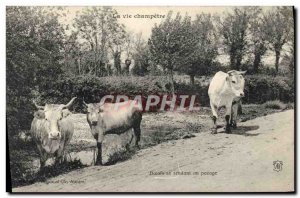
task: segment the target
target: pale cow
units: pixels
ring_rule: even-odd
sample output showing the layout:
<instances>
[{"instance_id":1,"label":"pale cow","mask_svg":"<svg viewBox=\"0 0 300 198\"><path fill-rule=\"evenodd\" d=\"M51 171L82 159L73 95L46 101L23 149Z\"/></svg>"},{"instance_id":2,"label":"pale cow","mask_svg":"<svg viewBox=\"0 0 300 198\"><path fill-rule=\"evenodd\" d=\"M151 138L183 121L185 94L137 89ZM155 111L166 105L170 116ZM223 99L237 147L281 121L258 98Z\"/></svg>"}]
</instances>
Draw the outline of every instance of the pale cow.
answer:
<instances>
[{"instance_id":1,"label":"pale cow","mask_svg":"<svg viewBox=\"0 0 300 198\"><path fill-rule=\"evenodd\" d=\"M237 116L240 109L241 112L241 98L244 97L244 89L245 81L243 76L247 71L238 71L232 70L226 73L221 71L217 72L212 79L209 86L208 93L210 100L210 104L213 116L212 117L214 126L211 133L216 134L217 132L217 126L216 122L218 117L218 110L222 107L226 107L226 113L225 117L226 123L226 132L231 133L230 126L236 128L236 124Z\"/></svg>"},{"instance_id":2,"label":"pale cow","mask_svg":"<svg viewBox=\"0 0 300 198\"><path fill-rule=\"evenodd\" d=\"M76 98L75 96L68 104L47 104L44 106L40 106L35 103L35 107L39 110L34 113L34 118L31 125L31 134L33 139L37 146L40 156L41 170L45 165L46 160L50 157L56 157L55 163L59 162L63 159L65 147L70 141L72 137L74 130L73 124L70 119L71 112L68 110L73 103Z\"/></svg>"},{"instance_id":3,"label":"pale cow","mask_svg":"<svg viewBox=\"0 0 300 198\"><path fill-rule=\"evenodd\" d=\"M84 103L87 108L87 120L91 129L91 132L97 142L98 153L97 157L96 164L102 164L102 143L104 139L104 135L109 134L120 134L124 133L130 129L133 129L136 137L135 145L139 148L139 144L141 133L140 125L142 118L142 105L138 101L132 100L118 103L106 103L102 104L98 103L92 103L88 104Z\"/></svg>"}]
</instances>

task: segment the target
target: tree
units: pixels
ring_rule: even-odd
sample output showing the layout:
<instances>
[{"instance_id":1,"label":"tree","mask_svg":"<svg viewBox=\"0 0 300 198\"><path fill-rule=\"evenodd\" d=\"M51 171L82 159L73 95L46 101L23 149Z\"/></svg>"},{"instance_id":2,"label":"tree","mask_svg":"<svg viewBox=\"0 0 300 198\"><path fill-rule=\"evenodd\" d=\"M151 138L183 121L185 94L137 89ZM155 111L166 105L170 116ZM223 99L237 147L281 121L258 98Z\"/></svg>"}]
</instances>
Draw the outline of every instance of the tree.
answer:
<instances>
[{"instance_id":1,"label":"tree","mask_svg":"<svg viewBox=\"0 0 300 198\"><path fill-rule=\"evenodd\" d=\"M63 52L64 56L64 68L63 66L64 71L68 76L75 75L80 75L85 73L84 67L82 67L82 58L83 54L81 50L82 50L82 46L81 45L77 40L77 34L75 31L71 31L73 32L68 36L66 36L66 39Z\"/></svg>"},{"instance_id":2,"label":"tree","mask_svg":"<svg viewBox=\"0 0 300 198\"><path fill-rule=\"evenodd\" d=\"M220 20L219 27L219 31L223 38L223 43L227 52L229 53L230 59L230 65L232 69L239 70L242 60L247 48L247 34L250 17L248 13L249 9L252 9L248 7L244 7L242 8L234 8L233 13L227 13L224 18Z\"/></svg>"},{"instance_id":3,"label":"tree","mask_svg":"<svg viewBox=\"0 0 300 198\"><path fill-rule=\"evenodd\" d=\"M61 51L63 47L64 34L64 30L58 21L58 15L55 11L56 8L28 7L7 7L6 12L6 57L7 63L6 67L7 85L7 122L9 137L19 132L19 130L29 129L31 120L33 116L33 109L32 100L44 93L51 93L51 87L54 81L58 78L61 73L61 67L60 62L62 58Z\"/></svg>"},{"instance_id":4,"label":"tree","mask_svg":"<svg viewBox=\"0 0 300 198\"><path fill-rule=\"evenodd\" d=\"M190 47L195 45L195 39L193 39L193 32L189 30L193 29L192 28L191 19L189 16L182 17L178 12L174 19L172 19L172 12L169 12L166 18L163 22L158 25L155 25L152 29L152 33L150 38L148 42L150 50L151 55L151 59L157 64L162 66L166 71L169 77L172 84L171 87L171 92L174 92L173 72L180 67L187 64L187 62L194 49Z\"/></svg>"},{"instance_id":5,"label":"tree","mask_svg":"<svg viewBox=\"0 0 300 198\"><path fill-rule=\"evenodd\" d=\"M209 74L211 69L215 66L215 60L218 54L217 47L217 36L215 33L215 28L213 24L212 17L210 14L206 14L202 13L202 14L196 16L195 20L192 24L192 29L194 36L195 41L193 42L196 46L190 46L194 51L192 56L190 56L188 64L184 67L182 67L183 72L190 75L190 81L193 86L194 84L194 79L195 75L205 75Z\"/></svg>"},{"instance_id":6,"label":"tree","mask_svg":"<svg viewBox=\"0 0 300 198\"><path fill-rule=\"evenodd\" d=\"M114 60L114 66L116 70L117 74L117 75L121 75L122 71L121 70L121 53L122 53L125 40L126 33L123 25L119 26L116 26L113 32L112 33L111 39L109 42L109 49L111 50Z\"/></svg>"},{"instance_id":7,"label":"tree","mask_svg":"<svg viewBox=\"0 0 300 198\"><path fill-rule=\"evenodd\" d=\"M272 10L265 14L264 18L264 33L265 37L269 44L271 49L275 52L275 67L277 73L279 69L279 61L283 45L287 43L294 28L293 27L293 13L291 8L285 7L277 7L276 9Z\"/></svg>"},{"instance_id":8,"label":"tree","mask_svg":"<svg viewBox=\"0 0 300 198\"><path fill-rule=\"evenodd\" d=\"M148 69L150 65L150 54L149 47L144 39L142 39L142 35L141 33L136 35L134 41L133 39L132 52L132 57L134 61L134 66L132 70L132 74L136 75L143 76L149 73Z\"/></svg>"},{"instance_id":9,"label":"tree","mask_svg":"<svg viewBox=\"0 0 300 198\"><path fill-rule=\"evenodd\" d=\"M252 7L252 8L249 12L250 16L251 16L249 24L250 25L249 29L250 35L249 43L249 47L254 56L253 63L253 70L256 74L257 73L260 65L261 64L261 60L264 54L265 54L267 50L266 37L265 39L264 29L265 23L264 25L262 9L259 7Z\"/></svg>"},{"instance_id":10,"label":"tree","mask_svg":"<svg viewBox=\"0 0 300 198\"><path fill-rule=\"evenodd\" d=\"M119 24L116 17L113 16L118 12L110 7L93 7L91 8L87 8L75 18L74 26L78 38L78 42L82 42L81 51L85 52L83 54L85 61L86 59L85 67L87 67L90 74L93 74L98 76L102 76L106 74L106 70L105 66L107 62L109 54L109 49L112 49L112 54L114 58L119 56L120 51L118 46L121 45L121 41L125 32L123 26ZM116 65L118 62L117 60L114 65L119 69L118 65Z\"/></svg>"},{"instance_id":11,"label":"tree","mask_svg":"<svg viewBox=\"0 0 300 198\"><path fill-rule=\"evenodd\" d=\"M125 62L125 72L128 76L129 74L129 68L131 64L131 60L133 51L134 50L133 47L134 40L133 33L130 32L125 35L124 43L124 47L126 55Z\"/></svg>"}]
</instances>

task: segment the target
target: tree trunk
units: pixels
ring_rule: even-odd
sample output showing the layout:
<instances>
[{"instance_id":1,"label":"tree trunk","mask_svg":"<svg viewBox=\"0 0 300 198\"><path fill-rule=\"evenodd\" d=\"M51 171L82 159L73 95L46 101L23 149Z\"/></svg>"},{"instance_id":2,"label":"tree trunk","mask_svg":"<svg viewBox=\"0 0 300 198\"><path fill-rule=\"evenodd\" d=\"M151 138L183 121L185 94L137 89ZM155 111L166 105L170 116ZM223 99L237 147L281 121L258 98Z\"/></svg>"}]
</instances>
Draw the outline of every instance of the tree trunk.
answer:
<instances>
[{"instance_id":1,"label":"tree trunk","mask_svg":"<svg viewBox=\"0 0 300 198\"><path fill-rule=\"evenodd\" d=\"M190 82L192 86L193 84L194 86L195 82L194 76L195 77L194 75L190 75Z\"/></svg>"},{"instance_id":2,"label":"tree trunk","mask_svg":"<svg viewBox=\"0 0 300 198\"><path fill-rule=\"evenodd\" d=\"M259 53L255 54L255 56L253 65L253 69L255 73L259 73L258 72L259 65L261 61L261 55Z\"/></svg>"},{"instance_id":3,"label":"tree trunk","mask_svg":"<svg viewBox=\"0 0 300 198\"><path fill-rule=\"evenodd\" d=\"M240 70L241 63L242 61L242 57L243 59L242 55L237 55L235 67L234 69L238 71Z\"/></svg>"},{"instance_id":4,"label":"tree trunk","mask_svg":"<svg viewBox=\"0 0 300 198\"><path fill-rule=\"evenodd\" d=\"M171 93L174 94L175 90L174 85L173 70L171 70L170 73L171 89Z\"/></svg>"},{"instance_id":5,"label":"tree trunk","mask_svg":"<svg viewBox=\"0 0 300 198\"><path fill-rule=\"evenodd\" d=\"M280 51L276 50L278 51L275 51L276 58L275 59L275 67L277 74L279 70L279 63L280 55Z\"/></svg>"},{"instance_id":6,"label":"tree trunk","mask_svg":"<svg viewBox=\"0 0 300 198\"><path fill-rule=\"evenodd\" d=\"M78 74L81 75L81 59L79 59L81 58L77 59L78 69Z\"/></svg>"},{"instance_id":7,"label":"tree trunk","mask_svg":"<svg viewBox=\"0 0 300 198\"><path fill-rule=\"evenodd\" d=\"M168 72L169 78L171 85L170 90L173 95L175 91L174 85L173 72L173 64L171 60L168 60L167 70Z\"/></svg>"},{"instance_id":8,"label":"tree trunk","mask_svg":"<svg viewBox=\"0 0 300 198\"><path fill-rule=\"evenodd\" d=\"M234 54L231 54L230 57L230 66L233 70L235 68L235 64L237 62L235 61L236 59Z\"/></svg>"},{"instance_id":9,"label":"tree trunk","mask_svg":"<svg viewBox=\"0 0 300 198\"><path fill-rule=\"evenodd\" d=\"M129 68L131 64L131 60L127 58L125 61L126 69L126 74L129 75Z\"/></svg>"},{"instance_id":10,"label":"tree trunk","mask_svg":"<svg viewBox=\"0 0 300 198\"><path fill-rule=\"evenodd\" d=\"M116 69L117 75L121 75L121 64L120 55L120 51L119 53L118 51L114 53L114 66Z\"/></svg>"}]
</instances>

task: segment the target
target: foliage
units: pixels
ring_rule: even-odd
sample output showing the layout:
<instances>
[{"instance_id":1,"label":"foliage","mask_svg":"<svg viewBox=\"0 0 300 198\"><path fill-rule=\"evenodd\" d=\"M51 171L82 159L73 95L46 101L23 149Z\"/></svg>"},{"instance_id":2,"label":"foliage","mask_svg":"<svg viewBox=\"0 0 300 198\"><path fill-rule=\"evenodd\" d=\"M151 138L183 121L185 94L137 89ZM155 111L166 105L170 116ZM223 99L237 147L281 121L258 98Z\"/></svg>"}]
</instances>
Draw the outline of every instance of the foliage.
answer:
<instances>
[{"instance_id":1,"label":"foliage","mask_svg":"<svg viewBox=\"0 0 300 198\"><path fill-rule=\"evenodd\" d=\"M247 7L239 8L235 7L237 8L234 8L233 13L227 13L225 17L219 21L219 31L223 39L223 42L224 46L230 57L230 65L232 69L239 70L244 55L246 51L246 48L248 44L247 37L247 33L249 26L249 22L251 17L249 13L249 12L252 8L251 7Z\"/></svg>"},{"instance_id":2,"label":"foliage","mask_svg":"<svg viewBox=\"0 0 300 198\"><path fill-rule=\"evenodd\" d=\"M272 101L268 101L263 104L265 107L266 108L277 109L281 109L281 110L286 108L286 105L280 101L278 100L274 100Z\"/></svg>"},{"instance_id":3,"label":"foliage","mask_svg":"<svg viewBox=\"0 0 300 198\"><path fill-rule=\"evenodd\" d=\"M293 13L292 9L291 9L287 7L279 7L274 10L268 12L264 17L264 33L266 41L268 41L269 45L272 50L274 50L276 58L275 59L275 67L277 72L278 72L279 64L279 59L281 54L282 48L285 43L287 43L290 38L290 34L293 33L294 26Z\"/></svg>"},{"instance_id":4,"label":"foliage","mask_svg":"<svg viewBox=\"0 0 300 198\"><path fill-rule=\"evenodd\" d=\"M20 129L29 129L32 116L32 112L33 108L32 101L35 95L35 91L38 91L50 86L61 73L59 61L61 60L60 51L62 49L64 32L58 21L58 16L53 12L49 13L41 7L7 7L6 18L6 35L7 43L6 54L7 66L6 70L7 80L7 122L9 137L18 133Z\"/></svg>"},{"instance_id":5,"label":"foliage","mask_svg":"<svg viewBox=\"0 0 300 198\"><path fill-rule=\"evenodd\" d=\"M152 33L148 43L150 47L150 51L153 59L156 63L162 65L166 69L172 71L178 67L186 62L193 49L191 46L194 46L193 32L190 31L191 27L191 18L187 15L183 18L178 12L174 19L172 19L172 12L169 12L165 21L160 24L155 26L152 30Z\"/></svg>"},{"instance_id":6,"label":"foliage","mask_svg":"<svg viewBox=\"0 0 300 198\"><path fill-rule=\"evenodd\" d=\"M161 23L153 27L151 36L148 42L150 48L151 58L156 64L161 65L164 69L169 75L171 82L173 82L173 71L187 64L189 59L193 53L196 40L193 37L193 31L190 31L192 26L191 17L187 15L183 18L178 12L173 20L172 16L172 12L169 12L165 20ZM174 93L174 86L172 83L172 89Z\"/></svg>"},{"instance_id":7,"label":"foliage","mask_svg":"<svg viewBox=\"0 0 300 198\"><path fill-rule=\"evenodd\" d=\"M265 23L264 25L263 14L262 9L259 7L253 7L250 11L251 19L250 17L249 26L249 32L250 36L249 43L249 50L253 55L254 56L252 64L253 64L253 73L258 73L259 67L262 65L261 60L263 56L266 52L267 50L267 46L264 31ZM248 71L250 67L248 67Z\"/></svg>"},{"instance_id":8,"label":"foliage","mask_svg":"<svg viewBox=\"0 0 300 198\"><path fill-rule=\"evenodd\" d=\"M74 58L78 68L78 74L93 74L97 76L103 76L107 75L107 72L105 66L108 63L110 55L114 57L114 65L116 68L118 73L120 73L120 55L121 51L120 47L123 43L125 38L125 33L124 26L118 23L117 18L112 17L117 14L116 10L115 10L110 7L93 7L91 8L85 8L82 13L78 14L73 25L74 29L69 39L75 42L76 49L73 49L69 47L66 51L67 55L69 53L73 54L70 61L74 61ZM78 51L73 50L78 50L82 53L78 53Z\"/></svg>"},{"instance_id":9,"label":"foliage","mask_svg":"<svg viewBox=\"0 0 300 198\"><path fill-rule=\"evenodd\" d=\"M245 103L263 103L270 100L279 100L285 102L294 102L294 84L293 80L288 77L274 76L274 77L263 75L255 75L251 76L246 76L246 83L245 98L242 100L247 102Z\"/></svg>"},{"instance_id":10,"label":"foliage","mask_svg":"<svg viewBox=\"0 0 300 198\"><path fill-rule=\"evenodd\" d=\"M202 13L196 17L195 21L192 22L193 39L195 39L194 46L190 46L194 51L192 55L188 60L187 65L182 66L179 69L183 70L186 74L190 75L191 79L191 84L194 84L194 75L206 75L211 74L211 70L215 70L213 67L217 65L216 58L218 54L217 47L217 40L215 32L215 28L213 24L212 17L210 14L206 14Z\"/></svg>"},{"instance_id":11,"label":"foliage","mask_svg":"<svg viewBox=\"0 0 300 198\"><path fill-rule=\"evenodd\" d=\"M144 39L142 39L142 34L137 34L136 37L134 44L134 48L133 52L132 57L134 60L134 66L132 70L131 71L133 75L144 76L148 74L150 69L151 59L150 54L149 47Z\"/></svg>"},{"instance_id":12,"label":"foliage","mask_svg":"<svg viewBox=\"0 0 300 198\"><path fill-rule=\"evenodd\" d=\"M76 111L81 111L83 107L82 100L84 100L89 103L92 102L100 102L101 98L106 95L125 95L133 99L137 95L142 95L144 101L149 94L156 94L160 95L166 93L170 93L169 81L165 77L161 76L134 77L134 76L126 77L128 76L120 77L115 76L109 77L101 77L82 75L83 76L67 77L57 81L53 88L46 93L41 96L43 103L49 102L56 103L61 103L69 101L71 97L75 96L78 97L77 104L75 107Z\"/></svg>"},{"instance_id":13,"label":"foliage","mask_svg":"<svg viewBox=\"0 0 300 198\"><path fill-rule=\"evenodd\" d=\"M148 74L149 72L148 68L149 70L150 64L151 64L149 51L148 46L143 46L145 47L141 47L140 51L137 53L133 55L134 61L134 66L132 70L132 74L140 76L144 76Z\"/></svg>"}]
</instances>

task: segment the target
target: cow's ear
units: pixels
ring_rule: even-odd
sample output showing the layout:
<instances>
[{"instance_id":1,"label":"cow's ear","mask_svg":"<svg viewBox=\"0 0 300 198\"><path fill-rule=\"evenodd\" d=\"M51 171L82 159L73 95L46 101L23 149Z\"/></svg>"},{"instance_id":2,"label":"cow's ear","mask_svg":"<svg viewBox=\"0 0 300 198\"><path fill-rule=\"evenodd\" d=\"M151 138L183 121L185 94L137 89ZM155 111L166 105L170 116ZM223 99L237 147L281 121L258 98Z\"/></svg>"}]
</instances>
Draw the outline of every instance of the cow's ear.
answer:
<instances>
[{"instance_id":1,"label":"cow's ear","mask_svg":"<svg viewBox=\"0 0 300 198\"><path fill-rule=\"evenodd\" d=\"M34 117L38 119L44 119L45 117L45 112L43 110L39 110L34 113Z\"/></svg>"},{"instance_id":2,"label":"cow's ear","mask_svg":"<svg viewBox=\"0 0 300 198\"><path fill-rule=\"evenodd\" d=\"M62 111L62 115L64 119L65 118L69 116L70 114L71 116L71 112L68 110L66 109Z\"/></svg>"}]
</instances>

